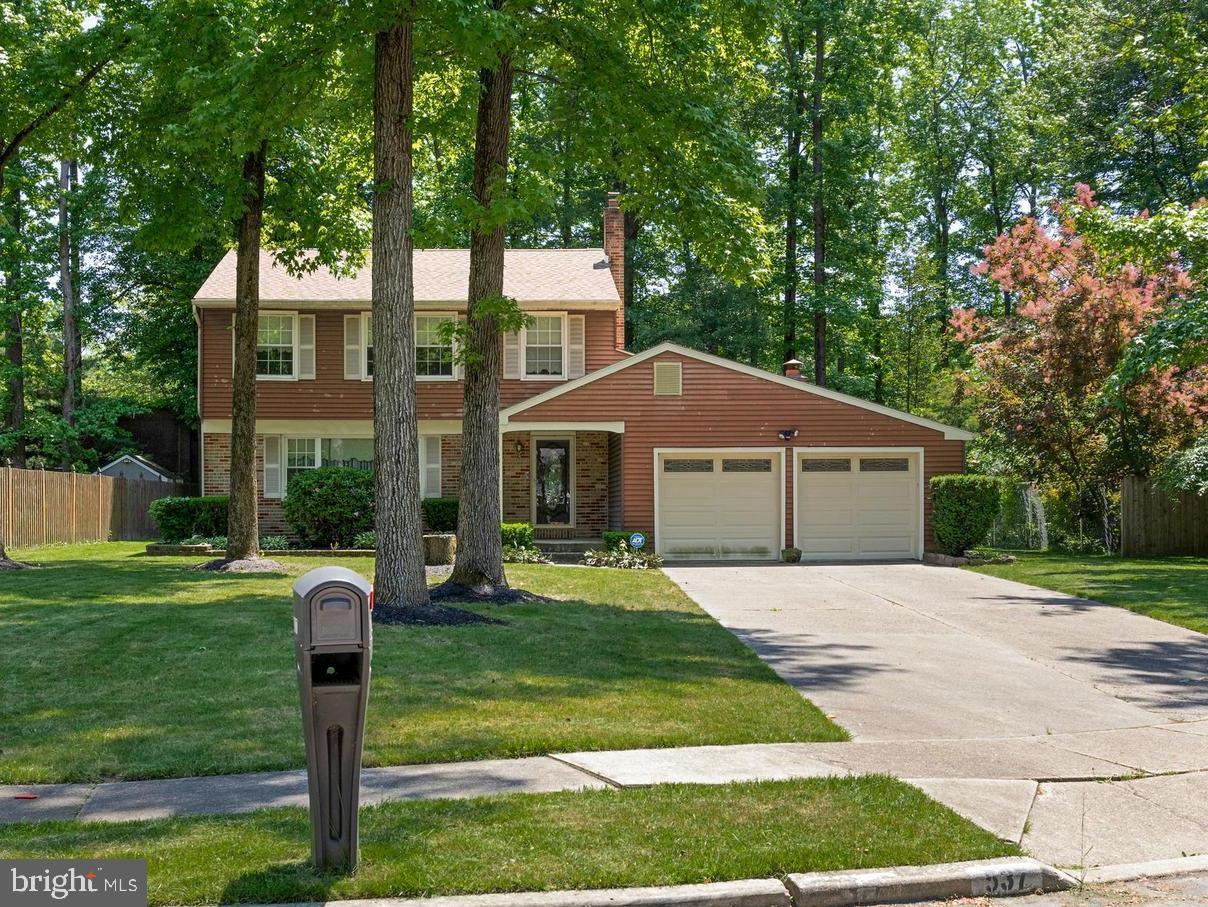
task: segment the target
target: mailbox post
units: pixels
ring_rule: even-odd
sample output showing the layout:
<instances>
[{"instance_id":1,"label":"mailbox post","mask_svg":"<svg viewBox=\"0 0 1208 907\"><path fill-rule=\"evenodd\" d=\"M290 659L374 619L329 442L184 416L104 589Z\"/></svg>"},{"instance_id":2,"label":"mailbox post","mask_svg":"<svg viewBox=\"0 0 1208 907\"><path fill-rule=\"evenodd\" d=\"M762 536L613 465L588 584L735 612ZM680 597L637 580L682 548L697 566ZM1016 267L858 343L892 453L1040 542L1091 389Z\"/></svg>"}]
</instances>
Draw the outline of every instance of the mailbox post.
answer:
<instances>
[{"instance_id":1,"label":"mailbox post","mask_svg":"<svg viewBox=\"0 0 1208 907\"><path fill-rule=\"evenodd\" d=\"M358 811L361 762L372 647L372 586L357 573L340 567L321 567L307 573L294 584L294 634L308 772L313 861L318 868L352 870L358 859Z\"/></svg>"}]
</instances>

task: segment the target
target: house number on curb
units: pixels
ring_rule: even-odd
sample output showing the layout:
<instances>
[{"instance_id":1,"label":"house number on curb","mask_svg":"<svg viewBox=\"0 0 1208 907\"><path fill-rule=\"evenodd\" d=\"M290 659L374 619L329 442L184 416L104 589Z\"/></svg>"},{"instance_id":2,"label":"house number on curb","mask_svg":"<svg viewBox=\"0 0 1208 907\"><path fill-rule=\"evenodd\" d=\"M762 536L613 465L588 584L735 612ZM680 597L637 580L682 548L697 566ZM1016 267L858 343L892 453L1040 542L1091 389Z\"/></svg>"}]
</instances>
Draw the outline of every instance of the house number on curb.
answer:
<instances>
[{"instance_id":1,"label":"house number on curb","mask_svg":"<svg viewBox=\"0 0 1208 907\"><path fill-rule=\"evenodd\" d=\"M1029 879L1029 874L1025 872L1015 873L1007 872L989 876L982 879L981 891L976 891L974 896L991 895L1004 895L1026 890Z\"/></svg>"},{"instance_id":2,"label":"house number on curb","mask_svg":"<svg viewBox=\"0 0 1208 907\"><path fill-rule=\"evenodd\" d=\"M629 538L629 543L632 549L642 549L646 543L646 538L644 534L640 532L633 532Z\"/></svg>"}]
</instances>

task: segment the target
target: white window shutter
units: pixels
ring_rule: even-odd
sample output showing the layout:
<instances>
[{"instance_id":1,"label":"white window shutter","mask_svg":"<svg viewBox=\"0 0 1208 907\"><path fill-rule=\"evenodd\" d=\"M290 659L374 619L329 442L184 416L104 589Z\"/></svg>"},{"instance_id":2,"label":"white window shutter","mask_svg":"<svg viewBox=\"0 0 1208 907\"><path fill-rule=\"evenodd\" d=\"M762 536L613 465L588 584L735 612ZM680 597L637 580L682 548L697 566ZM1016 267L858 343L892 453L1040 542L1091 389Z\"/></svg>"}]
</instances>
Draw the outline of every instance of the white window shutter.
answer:
<instances>
[{"instance_id":1,"label":"white window shutter","mask_svg":"<svg viewBox=\"0 0 1208 907\"><path fill-rule=\"evenodd\" d=\"M421 445L421 496L425 498L441 497L441 435L426 435L420 437Z\"/></svg>"},{"instance_id":2,"label":"white window shutter","mask_svg":"<svg viewBox=\"0 0 1208 907\"><path fill-rule=\"evenodd\" d=\"M503 338L503 378L508 379L519 379L521 375L521 363L520 334L516 332L506 332Z\"/></svg>"},{"instance_id":3,"label":"white window shutter","mask_svg":"<svg viewBox=\"0 0 1208 907\"><path fill-rule=\"evenodd\" d=\"M454 359L454 373L453 377L457 380L463 380L465 375L464 362L462 360L461 353L460 330L465 320L464 316L458 315L454 317L459 329L454 335L453 345Z\"/></svg>"},{"instance_id":4,"label":"white window shutter","mask_svg":"<svg viewBox=\"0 0 1208 907\"><path fill-rule=\"evenodd\" d=\"M585 315L571 315L567 319L567 355L566 374L569 379L573 379L583 376L585 372Z\"/></svg>"},{"instance_id":5,"label":"white window shutter","mask_svg":"<svg viewBox=\"0 0 1208 907\"><path fill-rule=\"evenodd\" d=\"M344 378L357 380L361 379L361 314L355 315L346 315L344 319Z\"/></svg>"},{"instance_id":6,"label":"white window shutter","mask_svg":"<svg viewBox=\"0 0 1208 907\"><path fill-rule=\"evenodd\" d=\"M298 379L315 379L315 315L299 315L299 358Z\"/></svg>"},{"instance_id":7,"label":"white window shutter","mask_svg":"<svg viewBox=\"0 0 1208 907\"><path fill-rule=\"evenodd\" d=\"M264 436L264 443L262 494L267 498L280 498L282 494L281 445L281 438L276 436Z\"/></svg>"}]
</instances>

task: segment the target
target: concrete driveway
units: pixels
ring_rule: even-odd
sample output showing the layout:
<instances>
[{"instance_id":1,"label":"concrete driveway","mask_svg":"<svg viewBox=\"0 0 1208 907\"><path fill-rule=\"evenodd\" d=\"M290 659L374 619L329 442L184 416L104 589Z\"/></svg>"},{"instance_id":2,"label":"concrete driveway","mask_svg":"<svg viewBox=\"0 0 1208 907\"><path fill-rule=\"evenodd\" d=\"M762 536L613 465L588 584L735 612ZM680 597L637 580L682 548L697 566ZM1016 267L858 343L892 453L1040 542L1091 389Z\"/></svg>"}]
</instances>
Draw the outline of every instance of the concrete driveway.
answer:
<instances>
[{"instance_id":1,"label":"concrete driveway","mask_svg":"<svg viewBox=\"0 0 1208 907\"><path fill-rule=\"evenodd\" d=\"M912 564L826 566L712 566L667 568L665 572L709 613L756 651L771 667L847 729L857 741L875 741L1015 737L1143 727L1208 718L1208 637L1113 607L966 571Z\"/></svg>"},{"instance_id":2,"label":"concrete driveway","mask_svg":"<svg viewBox=\"0 0 1208 907\"><path fill-rule=\"evenodd\" d=\"M849 772L884 771L910 781L965 816L1057 865L1069 867L1140 862L1208 852L1208 744L1208 637L1113 607L966 571L901 563L869 565L676 566L664 571L700 605L759 654L775 671L852 734L852 743L782 745L773 757L791 768L764 765L751 776L807 771L809 759ZM725 761L705 752L698 757L716 773ZM642 763L648 773L660 767L649 756ZM690 755L676 756L682 770Z\"/></svg>"}]
</instances>

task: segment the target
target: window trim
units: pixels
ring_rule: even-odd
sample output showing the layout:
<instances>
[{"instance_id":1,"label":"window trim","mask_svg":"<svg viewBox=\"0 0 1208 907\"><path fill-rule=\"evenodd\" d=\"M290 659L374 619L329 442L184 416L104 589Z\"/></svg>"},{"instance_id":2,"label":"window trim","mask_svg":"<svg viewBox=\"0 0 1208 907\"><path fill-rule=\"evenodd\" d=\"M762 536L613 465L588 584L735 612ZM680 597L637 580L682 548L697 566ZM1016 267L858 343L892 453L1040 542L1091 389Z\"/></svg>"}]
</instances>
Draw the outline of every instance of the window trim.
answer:
<instances>
[{"instance_id":1,"label":"window trim","mask_svg":"<svg viewBox=\"0 0 1208 907\"><path fill-rule=\"evenodd\" d=\"M360 337L360 380L364 382L372 382L374 376L369 372L368 363L369 350L372 345L369 341L370 332L372 328L373 317L371 312L361 312Z\"/></svg>"},{"instance_id":2,"label":"window trim","mask_svg":"<svg viewBox=\"0 0 1208 907\"><path fill-rule=\"evenodd\" d=\"M360 381L373 382L373 376L369 371L369 350L372 345L369 341L372 329L372 311L360 313ZM418 350L417 336L418 328L418 318L422 316L436 316L456 323L459 314L452 311L443 311L435 312L423 311L413 314L413 347ZM456 358L457 346L455 341L452 346L454 357L454 365L453 374L446 376L430 376L415 374L416 382L446 382L459 380Z\"/></svg>"},{"instance_id":3,"label":"window trim","mask_svg":"<svg viewBox=\"0 0 1208 907\"><path fill-rule=\"evenodd\" d=\"M567 381L567 371L569 351L568 344L568 312L564 311L541 312L532 313L531 318L544 317L558 317L561 322L561 336L562 366L560 374L533 375L527 374L527 352L529 328L527 324L519 332L519 361L520 380L535 381Z\"/></svg>"},{"instance_id":4,"label":"window trim","mask_svg":"<svg viewBox=\"0 0 1208 907\"><path fill-rule=\"evenodd\" d=\"M259 330L259 322L261 318L273 316L288 316L291 320L292 352L291 375L266 375L256 374L256 381L299 381L300 351L300 320L298 311L289 311L269 310L258 312L257 334ZM257 352L260 346L257 338Z\"/></svg>"},{"instance_id":5,"label":"window trim","mask_svg":"<svg viewBox=\"0 0 1208 907\"><path fill-rule=\"evenodd\" d=\"M315 465L308 467L295 467L296 470L311 470L320 468L322 464L322 436L315 436L292 435L283 437L280 454L281 458L280 466L281 476L281 495L283 499L287 491L290 478L289 453L289 442L294 441L308 440L314 444L314 457Z\"/></svg>"},{"instance_id":6,"label":"window trim","mask_svg":"<svg viewBox=\"0 0 1208 907\"><path fill-rule=\"evenodd\" d=\"M416 371L416 382L443 382L454 381L458 379L456 358L457 352L457 345L455 340L450 343L450 350L453 356L453 367L452 372L449 376L439 375L421 375ZM416 357L418 362L418 318L423 317L438 317L450 322L457 323L457 312L434 312L424 311L415 313L413 320L413 333L415 340Z\"/></svg>"},{"instance_id":7,"label":"window trim","mask_svg":"<svg viewBox=\"0 0 1208 907\"><path fill-rule=\"evenodd\" d=\"M572 529L576 527L577 519L576 507L577 503L576 485L577 477L577 432L569 433L531 433L530 438L529 464L530 510L531 520L534 527L541 528ZM568 442L569 470L568 470L569 523L538 523L537 518L537 485L536 480L538 443L543 441L555 441Z\"/></svg>"}]
</instances>

